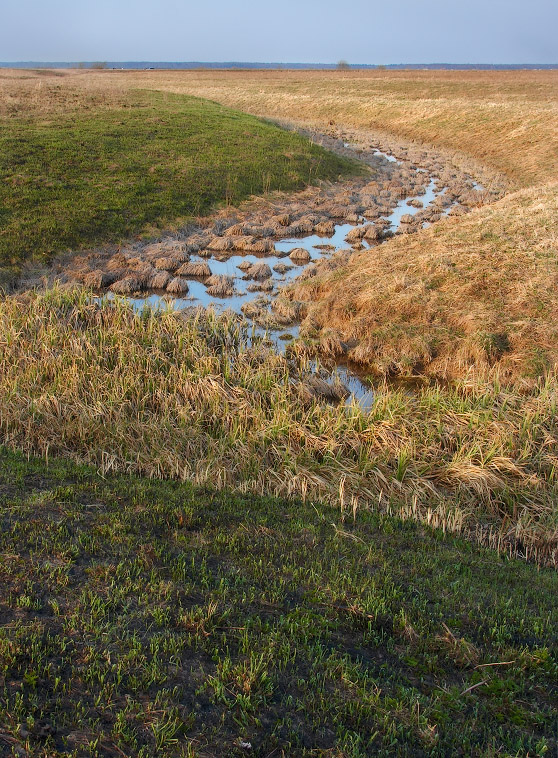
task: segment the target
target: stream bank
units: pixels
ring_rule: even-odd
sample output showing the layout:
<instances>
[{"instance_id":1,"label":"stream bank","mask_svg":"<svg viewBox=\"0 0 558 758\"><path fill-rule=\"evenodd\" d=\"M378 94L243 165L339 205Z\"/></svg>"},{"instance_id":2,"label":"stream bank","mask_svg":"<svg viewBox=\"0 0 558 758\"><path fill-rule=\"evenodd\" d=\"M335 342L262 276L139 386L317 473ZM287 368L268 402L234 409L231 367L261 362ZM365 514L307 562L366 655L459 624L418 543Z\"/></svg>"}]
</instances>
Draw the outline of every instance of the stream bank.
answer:
<instances>
[{"instance_id":1,"label":"stream bank","mask_svg":"<svg viewBox=\"0 0 558 758\"><path fill-rule=\"evenodd\" d=\"M306 304L281 296L290 284L345 265L353 253L369 249L396 235L412 234L448 215L463 215L471 209L498 199L505 192L505 183L488 175L477 176L453 164L445 154L409 143L388 141L360 131L325 134L299 127L304 135L342 156L360 161L368 168L365 175L336 183L325 183L294 194L278 194L244 204L241 208L226 208L174 234L166 234L156 241L131 243L116 250L102 249L55 262L48 278L81 283L103 297L125 296L134 308L168 306L169 301L180 310L212 307L218 313L231 311L251 322L253 338L270 342L279 353L296 347L301 324L307 313ZM373 392L364 375L345 363L342 346L336 354L334 373L311 360L309 367L327 386L341 388L328 400L358 401L365 409L373 403Z\"/></svg>"}]
</instances>

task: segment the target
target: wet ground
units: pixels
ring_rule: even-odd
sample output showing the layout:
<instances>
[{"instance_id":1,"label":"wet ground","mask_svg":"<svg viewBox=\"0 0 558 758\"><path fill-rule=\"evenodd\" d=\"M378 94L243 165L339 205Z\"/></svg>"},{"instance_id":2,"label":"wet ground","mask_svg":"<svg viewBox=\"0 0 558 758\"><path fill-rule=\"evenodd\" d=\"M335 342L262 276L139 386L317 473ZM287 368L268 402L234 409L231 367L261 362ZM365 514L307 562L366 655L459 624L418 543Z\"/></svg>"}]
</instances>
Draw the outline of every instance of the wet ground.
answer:
<instances>
[{"instance_id":1,"label":"wet ground","mask_svg":"<svg viewBox=\"0 0 558 758\"><path fill-rule=\"evenodd\" d=\"M170 300L176 310L200 306L213 308L218 312L233 311L251 321L255 338L269 340L281 352L297 338L302 310L281 307L280 290L299 277L312 276L322 266L344 265L353 252L365 250L396 234L409 234L439 220L448 213L461 215L477 205L495 200L502 191L498 188L487 191L476 178L449 165L433 151L398 145L387 146L377 141L354 141L311 133L312 139L343 155L358 159L369 166L371 175L253 204L247 208L222 211L202 225L149 244L139 243L114 253L102 252L74 257L62 270L67 280L78 280L110 297L126 296L134 308L167 306ZM364 408L373 404L373 392L364 379L347 367L339 364L333 377L322 370L321 375L329 384L341 382L347 387L345 402L358 401Z\"/></svg>"}]
</instances>

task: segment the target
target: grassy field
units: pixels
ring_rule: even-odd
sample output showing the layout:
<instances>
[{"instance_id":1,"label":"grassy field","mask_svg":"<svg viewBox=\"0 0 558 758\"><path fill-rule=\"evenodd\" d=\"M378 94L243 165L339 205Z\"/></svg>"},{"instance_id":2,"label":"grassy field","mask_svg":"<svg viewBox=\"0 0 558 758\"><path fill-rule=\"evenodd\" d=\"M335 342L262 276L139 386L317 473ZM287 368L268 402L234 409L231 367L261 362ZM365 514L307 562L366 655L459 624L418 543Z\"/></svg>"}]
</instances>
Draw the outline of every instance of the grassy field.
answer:
<instances>
[{"instance_id":1,"label":"grassy field","mask_svg":"<svg viewBox=\"0 0 558 758\"><path fill-rule=\"evenodd\" d=\"M59 289L2 298L0 305L0 656L0 756L165 756L329 756L550 756L558 753L557 702L558 388L556 373L556 75L552 72L505 73L141 72L0 72L0 122L29 173L8 187L23 209L3 228L5 263L14 268L27 256L48 257L57 248L56 223L84 245L164 224L274 186L286 188L349 169L294 137L245 115L184 96L195 94L259 114L391 131L442 146L468 167L479 161L505 173L517 189L497 203L411 236L391 240L332 275L316 278L298 290L314 302L306 347L287 359L251 342L235 319L131 312L123 303L92 303L88 292ZM353 357L381 374L411 374L413 385L382 383L371 411L308 399L305 349L343 337L358 341ZM185 128L200 130L196 155L220 165L217 178L181 153ZM67 214L78 205L111 219L107 233ZM132 214L110 217L116 175ZM191 184L192 211L179 191L200 170L206 189ZM52 199L49 213L32 210L31 197ZM67 178L48 188L54 159ZM48 144L48 160L33 151Z\"/></svg>"},{"instance_id":2,"label":"grassy field","mask_svg":"<svg viewBox=\"0 0 558 758\"><path fill-rule=\"evenodd\" d=\"M203 100L167 93L140 91L120 94L46 90L38 105L24 88L13 95L11 109L8 84L12 80L0 78L0 92L5 96L3 113L0 107L0 266L15 272L23 261L46 261L56 252L125 239L136 233L166 229L205 214L218 205L235 204L252 195L276 189L293 190L320 179L335 179L355 166L292 133L288 133L258 119Z\"/></svg>"},{"instance_id":3,"label":"grassy field","mask_svg":"<svg viewBox=\"0 0 558 758\"><path fill-rule=\"evenodd\" d=\"M353 758L368 756L551 756L558 749L556 645L558 574L496 555L397 519L364 513L354 522L328 507L215 492L173 482L99 476L92 470L67 463L30 460L0 451L0 755L67 756L314 756Z\"/></svg>"},{"instance_id":4,"label":"grassy field","mask_svg":"<svg viewBox=\"0 0 558 758\"><path fill-rule=\"evenodd\" d=\"M199 96L252 114L306 121L326 127L332 122L338 125L365 128L403 136L457 153L503 173L518 187L534 186L555 179L558 173L558 73L554 71L389 71L100 71L28 72L30 71L0 71L1 92L0 116L14 118L59 112L61 104L72 103L81 110L105 108L111 103L123 105L132 90L141 89Z\"/></svg>"},{"instance_id":5,"label":"grassy field","mask_svg":"<svg viewBox=\"0 0 558 758\"><path fill-rule=\"evenodd\" d=\"M115 93L131 87L141 87L197 95L255 114L309 121L326 127L331 121L340 126L363 127L403 136L457 152L505 174L519 187L533 186L555 179L558 174L558 71L342 71L278 71L145 71L72 73L59 81L67 87L103 88Z\"/></svg>"},{"instance_id":6,"label":"grassy field","mask_svg":"<svg viewBox=\"0 0 558 758\"><path fill-rule=\"evenodd\" d=\"M426 372L445 380L474 373L484 376L496 362L499 380L524 381L553 370L558 358L555 327L558 313L557 285L558 186L558 72L488 72L364 71L336 72L209 72L140 72L131 72L117 79L121 87L150 80L157 88L203 96L247 111L282 118L309 121L324 129L355 127L400 136L442 148L468 171L480 163L506 175L512 189L529 189L529 193L511 194L495 206L455 222L447 221L410 239L391 241L373 253L354 257L345 270L297 291L319 303L311 319L324 329L334 326L343 340L360 340L352 357L379 374Z\"/></svg>"},{"instance_id":7,"label":"grassy field","mask_svg":"<svg viewBox=\"0 0 558 758\"><path fill-rule=\"evenodd\" d=\"M433 375L455 384L425 386L415 393L387 385L379 390L372 417L325 407L306 408L302 392L294 391L288 363L267 355L256 365L233 324L213 324L215 341L170 317L162 321L146 315L146 324L121 309L91 310L84 297L56 293L25 302L5 300L1 314L4 335L2 431L4 442L35 453L69 455L78 460L154 476L169 476L275 495L299 494L341 504L373 505L469 535L547 564L556 562L557 519L555 489L558 442L554 421L556 400L556 184L548 183L512 193L498 203L407 237L396 239L353 259L346 268L297 288L315 303L310 318L317 344L342 338L358 342L350 356L381 374ZM314 121L328 118L327 108L336 102L335 118L362 126L373 111L376 125L384 128L382 102L389 116L409 102L407 131L447 146L460 135L463 149L474 142L478 122L487 123L482 148L501 171L504 153L517 164L509 179L524 182L534 155L541 163L540 180L547 178L555 147L553 119L529 120L529 115L553 110L554 72L455 73L220 72L2 72L2 116L6 124L48 124L53 129L67 109L92 125L126 112L141 134L146 113L167 113L168 125L160 139L174 145L187 108L197 115L198 143L215 143L219 126L239 138L226 143L220 168L246 153L241 124L262 132L262 146L273 147L286 182L282 140L297 140L306 171L314 161L312 148L298 138L205 101L184 99L184 92L207 95L260 112L267 106L271 115L309 117L312 98ZM533 154L521 149L517 131L505 131L506 148L489 136L497 128L503 135L502 114L511 113L532 129ZM486 117L470 118L471 135L461 128L461 120L475 109ZM125 121L117 143L129 150L129 121ZM214 187L213 199L227 200L227 182ZM325 173L348 167L331 160L320 164ZM427 105L432 133L422 132ZM451 104L456 123L442 117ZM478 150L467 157L478 161L488 156ZM148 86L178 93L137 91Z\"/></svg>"}]
</instances>

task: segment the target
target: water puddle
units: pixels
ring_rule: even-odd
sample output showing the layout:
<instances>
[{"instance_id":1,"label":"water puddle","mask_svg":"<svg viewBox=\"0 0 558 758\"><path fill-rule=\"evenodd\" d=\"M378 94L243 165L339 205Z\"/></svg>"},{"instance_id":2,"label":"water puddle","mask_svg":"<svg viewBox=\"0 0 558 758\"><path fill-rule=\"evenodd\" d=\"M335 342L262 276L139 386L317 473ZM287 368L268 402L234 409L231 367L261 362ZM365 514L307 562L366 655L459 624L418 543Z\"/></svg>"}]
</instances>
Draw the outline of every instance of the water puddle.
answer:
<instances>
[{"instance_id":1,"label":"water puddle","mask_svg":"<svg viewBox=\"0 0 558 758\"><path fill-rule=\"evenodd\" d=\"M382 157L388 161L391 162L397 162L397 159L393 156L377 149L374 150L374 155L377 156Z\"/></svg>"},{"instance_id":2,"label":"water puddle","mask_svg":"<svg viewBox=\"0 0 558 758\"><path fill-rule=\"evenodd\" d=\"M333 234L325 236L313 233L306 236L288 237L274 242L275 250L270 254L242 254L212 253L210 257L193 254L189 256L192 262L202 261L208 264L212 274L230 277L234 286L233 294L224 298L209 294L205 280L187 277L189 290L187 295L170 298L168 294L153 292L144 297L132 296L127 298L134 309L140 310L147 306L153 309L170 307L179 310L195 306L211 307L218 313L233 312L241 316L246 305L256 300L264 308L270 309L271 302L281 288L293 282L309 265L330 257L341 250L352 253L351 244L346 241L346 235L357 227L372 223L360 215L357 222L335 224ZM417 213L424 212L415 222L415 229L430 224L429 218L421 219L429 209L439 215L450 212L456 201L442 202L436 200L445 191L446 186L435 173L431 174L425 169L400 162L393 156L371 147L366 157L381 157L391 164L385 170L393 172L404 166L407 172L412 171L415 176L415 193L398 200L392 199L389 213L386 208L379 221L393 234L402 226L402 217L409 216L403 221L408 225ZM337 365L332 374L311 363L309 369L329 383L342 383L347 389L346 405L357 402L366 411L374 403L374 394L366 379L344 365ZM279 328L265 328L253 322L251 333L254 340L265 340L278 352L283 353L299 333L298 325ZM263 282L256 282L243 273L242 267L247 263L266 263L272 271L271 276ZM289 255L296 248L303 248L308 252L309 260L290 260ZM362 238L360 250L368 250L369 244ZM482 187L471 180L469 186L481 191ZM345 148L355 148L350 143L344 143ZM115 297L110 292L105 297Z\"/></svg>"},{"instance_id":3,"label":"water puddle","mask_svg":"<svg viewBox=\"0 0 558 758\"><path fill-rule=\"evenodd\" d=\"M436 191L436 181L432 179L429 183L424 194L407 197L400 200L392 213L387 217L391 225L390 229L397 229L400 225L402 216L407 215L415 216L420 211L429 206L440 193ZM409 204L410 201L417 201L423 204L418 207ZM424 221L423 226L428 224Z\"/></svg>"}]
</instances>

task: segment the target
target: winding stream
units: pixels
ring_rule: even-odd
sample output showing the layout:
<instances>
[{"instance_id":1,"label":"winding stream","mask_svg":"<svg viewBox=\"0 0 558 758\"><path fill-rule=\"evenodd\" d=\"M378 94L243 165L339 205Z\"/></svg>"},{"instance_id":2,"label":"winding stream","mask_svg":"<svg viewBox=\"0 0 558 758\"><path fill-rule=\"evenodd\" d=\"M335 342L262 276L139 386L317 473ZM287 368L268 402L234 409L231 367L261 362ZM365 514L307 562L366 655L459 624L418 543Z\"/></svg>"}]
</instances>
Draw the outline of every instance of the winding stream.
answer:
<instances>
[{"instance_id":1,"label":"winding stream","mask_svg":"<svg viewBox=\"0 0 558 758\"><path fill-rule=\"evenodd\" d=\"M245 314L247 303L256 303L260 307L268 309L283 287L291 283L311 265L331 258L340 251L352 254L351 244L346 240L347 235L360 227L371 226L370 218L357 213L350 221L334 222L332 234L316 233L315 229L308 233L275 238L273 248L269 253L238 252L230 250L226 252L212 252L206 248L188 255L188 261L209 264L212 276L228 277L233 286L232 294L222 297L210 294L205 278L188 277L188 293L171 297L168 292L154 291L126 296L133 308L139 310L147 306L183 309L194 306L213 307L218 314L229 311L250 317L250 310ZM413 223L415 230L425 226L448 213L460 202L456 193L443 194L449 187L442 170L432 170L416 165L407 157L402 161L370 144L364 152L361 146L342 141L342 150L357 157L372 166L378 165L386 178L386 186L395 184L394 178L404 177L403 189L407 186L411 191L403 197L388 190L378 191L378 198L384 198L382 212L376 215L374 222L382 231L382 238L403 232L402 218L408 231ZM374 401L373 390L364 378L340 363L331 375L320 369L320 376L330 383L341 381L348 391L345 403L357 402L364 409L370 408ZM295 323L277 328L260 326L254 321L252 333L259 339L269 340L280 353L299 335L299 325ZM243 273L247 263L265 263L271 270L271 276L264 277L265 283ZM463 182L468 193L483 192L484 188L469 175L461 173L456 181ZM292 260L288 257L294 249L303 247L309 254L308 261ZM363 238L353 245L353 249L365 250L376 243ZM117 296L109 291L102 296L111 298ZM310 368L318 370L315 362Z\"/></svg>"}]
</instances>

